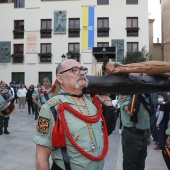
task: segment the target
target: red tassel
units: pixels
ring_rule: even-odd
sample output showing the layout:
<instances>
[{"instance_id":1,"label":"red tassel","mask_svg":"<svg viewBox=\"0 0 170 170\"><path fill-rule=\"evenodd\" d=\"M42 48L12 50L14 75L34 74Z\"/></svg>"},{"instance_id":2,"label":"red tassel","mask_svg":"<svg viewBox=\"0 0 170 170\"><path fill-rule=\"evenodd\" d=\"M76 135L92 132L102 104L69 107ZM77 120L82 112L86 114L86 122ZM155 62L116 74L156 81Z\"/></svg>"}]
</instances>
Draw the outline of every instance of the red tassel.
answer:
<instances>
[{"instance_id":1,"label":"red tassel","mask_svg":"<svg viewBox=\"0 0 170 170\"><path fill-rule=\"evenodd\" d=\"M55 91L56 85L54 84L51 89L50 93L51 93Z\"/></svg>"},{"instance_id":2,"label":"red tassel","mask_svg":"<svg viewBox=\"0 0 170 170\"><path fill-rule=\"evenodd\" d=\"M52 146L55 147L65 147L66 146L65 135L64 130L63 130L61 122L57 119L57 120L53 129L52 136Z\"/></svg>"}]
</instances>

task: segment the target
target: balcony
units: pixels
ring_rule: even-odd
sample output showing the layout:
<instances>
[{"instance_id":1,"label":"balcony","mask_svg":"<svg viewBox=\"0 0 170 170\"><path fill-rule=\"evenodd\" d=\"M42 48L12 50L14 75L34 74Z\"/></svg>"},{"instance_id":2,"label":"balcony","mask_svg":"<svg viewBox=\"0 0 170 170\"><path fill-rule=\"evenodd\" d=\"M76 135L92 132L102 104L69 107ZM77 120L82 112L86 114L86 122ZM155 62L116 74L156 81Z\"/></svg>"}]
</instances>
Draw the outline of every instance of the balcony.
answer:
<instances>
[{"instance_id":1,"label":"balcony","mask_svg":"<svg viewBox=\"0 0 170 170\"><path fill-rule=\"evenodd\" d=\"M71 37L80 37L80 28L69 28L68 31L68 36Z\"/></svg>"},{"instance_id":2,"label":"balcony","mask_svg":"<svg viewBox=\"0 0 170 170\"><path fill-rule=\"evenodd\" d=\"M40 30L40 34L41 38L51 38L51 35L52 29L45 28L47 29L42 29Z\"/></svg>"},{"instance_id":3,"label":"balcony","mask_svg":"<svg viewBox=\"0 0 170 170\"><path fill-rule=\"evenodd\" d=\"M45 62L51 62L52 53L39 53L38 55L40 58L40 62L44 63Z\"/></svg>"},{"instance_id":4,"label":"balcony","mask_svg":"<svg viewBox=\"0 0 170 170\"><path fill-rule=\"evenodd\" d=\"M110 28L106 27L100 27L102 28L97 28L97 36L100 37L109 37L109 32Z\"/></svg>"},{"instance_id":5,"label":"balcony","mask_svg":"<svg viewBox=\"0 0 170 170\"><path fill-rule=\"evenodd\" d=\"M98 63L99 62L104 62L106 55L107 57L107 61L109 61L109 59L115 59L116 51L116 47L93 47L93 48L92 52Z\"/></svg>"},{"instance_id":6,"label":"balcony","mask_svg":"<svg viewBox=\"0 0 170 170\"><path fill-rule=\"evenodd\" d=\"M14 39L23 39L24 37L24 29L15 29L17 30L13 30Z\"/></svg>"},{"instance_id":7,"label":"balcony","mask_svg":"<svg viewBox=\"0 0 170 170\"><path fill-rule=\"evenodd\" d=\"M19 53L15 53L10 56L14 59L12 59L13 63L23 63L24 55Z\"/></svg>"},{"instance_id":8,"label":"balcony","mask_svg":"<svg viewBox=\"0 0 170 170\"><path fill-rule=\"evenodd\" d=\"M126 28L127 32L127 36L138 36L139 28L140 27L128 27Z\"/></svg>"}]
</instances>

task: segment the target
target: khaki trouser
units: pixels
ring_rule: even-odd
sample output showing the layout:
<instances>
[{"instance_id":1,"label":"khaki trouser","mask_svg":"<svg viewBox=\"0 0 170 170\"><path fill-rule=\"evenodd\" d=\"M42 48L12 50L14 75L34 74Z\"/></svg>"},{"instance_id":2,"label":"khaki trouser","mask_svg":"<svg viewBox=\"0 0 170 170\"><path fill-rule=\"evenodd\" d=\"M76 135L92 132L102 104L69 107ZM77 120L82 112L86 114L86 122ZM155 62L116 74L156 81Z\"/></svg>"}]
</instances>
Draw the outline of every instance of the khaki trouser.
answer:
<instances>
[{"instance_id":1,"label":"khaki trouser","mask_svg":"<svg viewBox=\"0 0 170 170\"><path fill-rule=\"evenodd\" d=\"M20 110L22 106L22 109L26 110L25 109L25 105L26 97L18 97L19 101L19 108Z\"/></svg>"}]
</instances>

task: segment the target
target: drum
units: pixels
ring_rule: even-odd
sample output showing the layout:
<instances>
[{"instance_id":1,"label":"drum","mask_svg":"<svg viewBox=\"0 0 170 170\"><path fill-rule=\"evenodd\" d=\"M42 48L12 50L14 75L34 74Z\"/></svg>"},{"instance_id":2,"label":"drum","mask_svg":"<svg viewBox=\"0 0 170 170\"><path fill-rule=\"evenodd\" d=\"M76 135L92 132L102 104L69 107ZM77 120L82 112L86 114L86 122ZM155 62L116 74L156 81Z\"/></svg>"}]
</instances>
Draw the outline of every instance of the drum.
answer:
<instances>
[{"instance_id":1,"label":"drum","mask_svg":"<svg viewBox=\"0 0 170 170\"><path fill-rule=\"evenodd\" d=\"M14 108L15 110L15 105L9 101L6 101L0 104L0 115L6 117L8 117L12 112L13 114Z\"/></svg>"}]
</instances>

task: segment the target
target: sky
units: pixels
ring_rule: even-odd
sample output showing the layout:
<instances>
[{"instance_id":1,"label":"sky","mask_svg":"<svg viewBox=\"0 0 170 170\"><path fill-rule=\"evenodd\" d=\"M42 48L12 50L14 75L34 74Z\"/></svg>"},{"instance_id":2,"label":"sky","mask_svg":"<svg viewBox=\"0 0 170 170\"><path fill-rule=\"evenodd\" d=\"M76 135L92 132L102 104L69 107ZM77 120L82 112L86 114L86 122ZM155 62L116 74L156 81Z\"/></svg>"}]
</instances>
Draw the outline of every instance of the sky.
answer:
<instances>
[{"instance_id":1,"label":"sky","mask_svg":"<svg viewBox=\"0 0 170 170\"><path fill-rule=\"evenodd\" d=\"M148 0L148 4L149 12L148 14L150 19L155 19L155 20L153 24L153 40L155 44L157 42L157 38L159 38L160 41L158 42L161 42L161 9L160 0Z\"/></svg>"}]
</instances>

